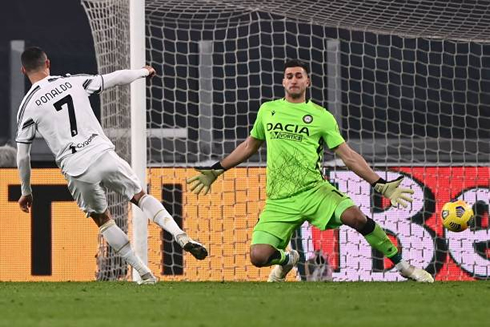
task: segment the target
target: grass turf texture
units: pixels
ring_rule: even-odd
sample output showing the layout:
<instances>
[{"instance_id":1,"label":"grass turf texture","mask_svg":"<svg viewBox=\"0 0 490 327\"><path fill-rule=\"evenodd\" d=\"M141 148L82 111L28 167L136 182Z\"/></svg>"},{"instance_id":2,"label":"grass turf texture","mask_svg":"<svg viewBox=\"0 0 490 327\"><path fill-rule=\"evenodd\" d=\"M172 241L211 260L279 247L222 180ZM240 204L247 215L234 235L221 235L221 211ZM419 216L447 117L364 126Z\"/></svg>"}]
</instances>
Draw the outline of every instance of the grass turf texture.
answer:
<instances>
[{"instance_id":1,"label":"grass turf texture","mask_svg":"<svg viewBox=\"0 0 490 327\"><path fill-rule=\"evenodd\" d=\"M291 283L273 284L265 283L161 282L156 285L138 286L130 282L48 283L0 283L0 326L158 326L270 326L444 326L487 326L490 322L487 304L490 299L490 281L473 282L441 282L430 285L411 282L393 283L384 282L356 283Z\"/></svg>"}]
</instances>

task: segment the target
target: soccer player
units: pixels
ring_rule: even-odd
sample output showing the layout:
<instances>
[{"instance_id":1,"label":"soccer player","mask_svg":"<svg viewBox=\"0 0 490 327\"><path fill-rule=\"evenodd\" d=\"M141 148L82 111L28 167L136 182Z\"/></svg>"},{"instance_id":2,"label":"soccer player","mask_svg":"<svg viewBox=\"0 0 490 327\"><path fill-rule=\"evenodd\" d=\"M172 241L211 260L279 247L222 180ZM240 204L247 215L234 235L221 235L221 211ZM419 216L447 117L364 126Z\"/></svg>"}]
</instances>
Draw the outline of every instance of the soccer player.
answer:
<instances>
[{"instance_id":1,"label":"soccer player","mask_svg":"<svg viewBox=\"0 0 490 327\"><path fill-rule=\"evenodd\" d=\"M251 263L257 267L276 265L269 275L268 281L273 282L284 281L287 274L298 263L299 255L297 251L285 251L294 230L301 226L305 220L321 230L336 228L344 224L361 233L372 247L380 251L394 263L396 268L402 276L420 282L433 282L433 277L426 271L408 264L401 256L397 248L387 236L383 229L370 218L366 217L350 198L324 179L322 172L323 151L325 145L339 156L347 167L372 185L377 192L390 199L392 205L401 205L405 207L412 201L411 194L413 190L399 187L403 177L390 181L380 178L368 165L363 157L349 147L341 135L334 117L324 108L306 99L306 91L310 84L307 65L299 61L291 60L285 63L283 83L285 94L284 98L262 104L249 137L230 154L209 168L199 169L200 174L187 180L195 194L208 193L213 182L227 170L241 163L256 153L263 143L267 141L267 200L259 220L254 229L250 254Z\"/></svg>"},{"instance_id":2,"label":"soccer player","mask_svg":"<svg viewBox=\"0 0 490 327\"><path fill-rule=\"evenodd\" d=\"M16 139L18 144L17 163L21 180L22 195L18 202L21 210L28 213L33 201L33 197L30 182L30 154L31 144L37 131L42 135L55 157L56 161L68 183L69 190L81 209L94 220L107 243L137 271L142 279L138 283L153 284L158 281L150 270L133 251L127 236L115 223L109 211L106 196L106 188L116 192L139 207L150 220L173 235L184 250L190 252L197 260L203 260L208 254L206 248L201 244L193 240L178 226L173 218L158 200L144 191L139 180L129 165L114 152L114 145L105 135L90 105L89 96L115 86L128 84L140 78L153 77L157 72L150 66L135 70L121 70L105 75L82 75L50 76L50 61L44 51L37 47L30 47L21 54L22 72L29 78L32 86L22 101L17 115L18 129Z\"/></svg>"}]
</instances>

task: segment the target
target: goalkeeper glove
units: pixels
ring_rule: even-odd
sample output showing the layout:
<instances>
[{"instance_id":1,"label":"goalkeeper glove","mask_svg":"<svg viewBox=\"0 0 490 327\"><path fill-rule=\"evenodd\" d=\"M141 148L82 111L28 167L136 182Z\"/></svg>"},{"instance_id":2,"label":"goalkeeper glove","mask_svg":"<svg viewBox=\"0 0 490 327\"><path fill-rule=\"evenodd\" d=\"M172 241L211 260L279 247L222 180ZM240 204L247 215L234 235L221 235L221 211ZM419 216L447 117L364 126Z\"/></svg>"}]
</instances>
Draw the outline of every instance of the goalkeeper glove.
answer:
<instances>
[{"instance_id":1,"label":"goalkeeper glove","mask_svg":"<svg viewBox=\"0 0 490 327\"><path fill-rule=\"evenodd\" d=\"M406 208L408 206L408 202L412 202L413 200L410 194L412 194L415 192L411 189L403 188L399 186L404 177L400 175L400 177L396 179L391 181L387 181L381 178L372 185L376 191L380 193L384 196L390 199L392 205L395 206L399 204Z\"/></svg>"},{"instance_id":2,"label":"goalkeeper glove","mask_svg":"<svg viewBox=\"0 0 490 327\"><path fill-rule=\"evenodd\" d=\"M207 168L197 168L195 169L201 173L187 180L187 184L192 184L189 189L198 196L204 190L204 195L208 194L210 190L211 186L214 182L220 175L224 173L225 169L221 165L219 161L212 166Z\"/></svg>"}]
</instances>

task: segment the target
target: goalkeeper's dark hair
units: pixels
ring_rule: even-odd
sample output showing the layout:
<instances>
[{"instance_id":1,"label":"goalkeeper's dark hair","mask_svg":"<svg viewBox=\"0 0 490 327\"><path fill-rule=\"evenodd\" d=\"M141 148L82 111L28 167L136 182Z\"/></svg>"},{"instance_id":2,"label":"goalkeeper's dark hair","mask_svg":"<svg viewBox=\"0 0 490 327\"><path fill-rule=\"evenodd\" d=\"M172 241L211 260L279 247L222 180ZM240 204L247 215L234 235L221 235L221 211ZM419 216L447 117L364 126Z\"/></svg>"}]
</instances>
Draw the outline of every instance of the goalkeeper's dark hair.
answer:
<instances>
[{"instance_id":1,"label":"goalkeeper's dark hair","mask_svg":"<svg viewBox=\"0 0 490 327\"><path fill-rule=\"evenodd\" d=\"M37 47L30 47L25 49L21 56L22 65L27 72L33 72L43 67L47 58L46 54L41 48Z\"/></svg>"},{"instance_id":2,"label":"goalkeeper's dark hair","mask_svg":"<svg viewBox=\"0 0 490 327\"><path fill-rule=\"evenodd\" d=\"M305 70L308 75L309 73L309 69L307 64L299 60L295 59L289 59L288 61L287 59L284 65L284 70L285 72L286 68L295 67L301 67Z\"/></svg>"}]
</instances>

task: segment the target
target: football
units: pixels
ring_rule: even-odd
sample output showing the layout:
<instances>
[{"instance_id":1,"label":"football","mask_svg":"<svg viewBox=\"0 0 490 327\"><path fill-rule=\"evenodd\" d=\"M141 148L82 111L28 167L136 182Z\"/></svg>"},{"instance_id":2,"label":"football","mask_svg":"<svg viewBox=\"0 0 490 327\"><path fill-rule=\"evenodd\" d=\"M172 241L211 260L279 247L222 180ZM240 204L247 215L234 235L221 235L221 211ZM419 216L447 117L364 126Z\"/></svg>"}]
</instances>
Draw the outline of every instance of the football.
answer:
<instances>
[{"instance_id":1,"label":"football","mask_svg":"<svg viewBox=\"0 0 490 327\"><path fill-rule=\"evenodd\" d=\"M463 231L467 229L470 222L474 215L472 208L464 200L459 200L454 202L449 202L444 205L441 212L442 221L445 228L453 232L459 232Z\"/></svg>"}]
</instances>

